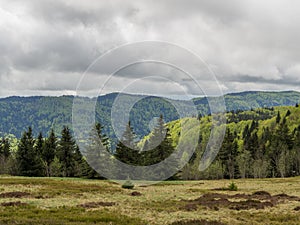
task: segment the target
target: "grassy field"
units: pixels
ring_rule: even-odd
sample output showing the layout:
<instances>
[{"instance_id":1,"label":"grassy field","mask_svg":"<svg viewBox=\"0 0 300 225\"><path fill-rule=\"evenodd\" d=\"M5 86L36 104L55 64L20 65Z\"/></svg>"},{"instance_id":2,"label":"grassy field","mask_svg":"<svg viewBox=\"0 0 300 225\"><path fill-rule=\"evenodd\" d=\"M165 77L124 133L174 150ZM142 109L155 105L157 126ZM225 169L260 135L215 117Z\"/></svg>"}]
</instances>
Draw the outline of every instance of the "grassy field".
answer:
<instances>
[{"instance_id":1,"label":"grassy field","mask_svg":"<svg viewBox=\"0 0 300 225\"><path fill-rule=\"evenodd\" d=\"M234 181L239 191L231 191L225 189L232 182L228 180L210 181L169 181L150 186L137 187L133 190L122 189L120 185L107 181L76 179L46 178L0 177L0 224L75 224L175 224L217 224L300 224L300 178L274 179L251 179Z\"/></svg>"}]
</instances>

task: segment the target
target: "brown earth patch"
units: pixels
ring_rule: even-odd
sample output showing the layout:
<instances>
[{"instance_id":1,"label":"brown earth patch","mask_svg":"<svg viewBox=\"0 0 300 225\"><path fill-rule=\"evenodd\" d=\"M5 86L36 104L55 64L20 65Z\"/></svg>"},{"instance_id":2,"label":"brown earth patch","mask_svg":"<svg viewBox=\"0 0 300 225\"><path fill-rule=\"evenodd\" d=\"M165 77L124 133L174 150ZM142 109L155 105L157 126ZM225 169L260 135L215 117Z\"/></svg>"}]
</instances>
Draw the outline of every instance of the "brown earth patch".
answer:
<instances>
[{"instance_id":1,"label":"brown earth patch","mask_svg":"<svg viewBox=\"0 0 300 225\"><path fill-rule=\"evenodd\" d=\"M174 222L171 224L169 225L224 225L226 224L216 221L209 221L205 220L201 219L203 220L192 220L178 221Z\"/></svg>"},{"instance_id":2,"label":"brown earth patch","mask_svg":"<svg viewBox=\"0 0 300 225\"><path fill-rule=\"evenodd\" d=\"M188 204L184 205L184 206L180 208L180 210L191 211L196 211L198 207L197 204Z\"/></svg>"},{"instance_id":3,"label":"brown earth patch","mask_svg":"<svg viewBox=\"0 0 300 225\"><path fill-rule=\"evenodd\" d=\"M78 205L79 207L88 208L88 209L91 208L97 208L101 206L104 207L110 207L116 205L116 203L112 202L90 202L86 203Z\"/></svg>"},{"instance_id":4,"label":"brown earth patch","mask_svg":"<svg viewBox=\"0 0 300 225\"><path fill-rule=\"evenodd\" d=\"M25 192L5 192L7 193L2 193L0 194L0 198L19 198L28 197L32 194Z\"/></svg>"},{"instance_id":5,"label":"brown earth patch","mask_svg":"<svg viewBox=\"0 0 300 225\"><path fill-rule=\"evenodd\" d=\"M281 200L285 201L283 200L294 201L300 201L300 197L294 196L290 196L286 194L282 193L283 194L274 195L273 197L277 199L277 200Z\"/></svg>"},{"instance_id":6,"label":"brown earth patch","mask_svg":"<svg viewBox=\"0 0 300 225\"><path fill-rule=\"evenodd\" d=\"M5 207L14 206L23 206L28 205L28 204L20 202L21 201L16 201L18 202L9 202L1 203L0 205Z\"/></svg>"},{"instance_id":7,"label":"brown earth patch","mask_svg":"<svg viewBox=\"0 0 300 225\"><path fill-rule=\"evenodd\" d=\"M278 204L285 201L300 201L300 198L296 196L290 196L286 194L281 194L272 196L270 193L263 191L259 191L252 194L238 194L232 195L216 193L208 193L194 200L188 200L186 205L179 209L189 211L197 210L198 205L211 209L215 210L219 210L220 207L227 208L234 210L245 210L254 209L258 210L260 209L264 209L268 207L273 207Z\"/></svg>"},{"instance_id":8,"label":"brown earth patch","mask_svg":"<svg viewBox=\"0 0 300 225\"><path fill-rule=\"evenodd\" d=\"M294 208L295 211L300 211L300 206L296 206L298 207Z\"/></svg>"},{"instance_id":9,"label":"brown earth patch","mask_svg":"<svg viewBox=\"0 0 300 225\"><path fill-rule=\"evenodd\" d=\"M131 196L142 196L142 193L135 191L131 193Z\"/></svg>"}]
</instances>

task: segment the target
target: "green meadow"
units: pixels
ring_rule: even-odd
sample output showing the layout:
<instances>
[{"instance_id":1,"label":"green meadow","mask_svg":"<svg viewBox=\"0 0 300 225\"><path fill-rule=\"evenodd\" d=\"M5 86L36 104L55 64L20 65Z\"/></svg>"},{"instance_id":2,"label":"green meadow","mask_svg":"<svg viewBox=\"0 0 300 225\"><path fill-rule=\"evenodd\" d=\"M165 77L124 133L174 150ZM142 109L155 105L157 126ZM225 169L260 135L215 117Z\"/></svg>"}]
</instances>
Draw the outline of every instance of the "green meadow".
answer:
<instances>
[{"instance_id":1,"label":"green meadow","mask_svg":"<svg viewBox=\"0 0 300 225\"><path fill-rule=\"evenodd\" d=\"M196 181L167 181L149 186L137 186L131 190L122 188L120 184L108 181L68 178L33 178L1 176L0 181L0 224L47 224L51 225L66 224L165 224L262 224L300 224L300 177L288 178L258 179L218 180L210 181L206 180ZM233 182L238 191L231 191L229 187Z\"/></svg>"}]
</instances>

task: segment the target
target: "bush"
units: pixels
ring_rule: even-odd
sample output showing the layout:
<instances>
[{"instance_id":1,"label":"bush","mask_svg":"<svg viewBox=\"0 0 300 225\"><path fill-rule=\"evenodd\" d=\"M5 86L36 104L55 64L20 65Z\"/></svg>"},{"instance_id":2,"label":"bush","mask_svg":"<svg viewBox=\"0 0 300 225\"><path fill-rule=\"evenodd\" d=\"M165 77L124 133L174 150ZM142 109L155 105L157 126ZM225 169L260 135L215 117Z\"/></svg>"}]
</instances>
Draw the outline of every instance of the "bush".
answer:
<instances>
[{"instance_id":1,"label":"bush","mask_svg":"<svg viewBox=\"0 0 300 225\"><path fill-rule=\"evenodd\" d=\"M231 191L237 191L238 189L237 185L233 182L228 186L228 190Z\"/></svg>"},{"instance_id":2,"label":"bush","mask_svg":"<svg viewBox=\"0 0 300 225\"><path fill-rule=\"evenodd\" d=\"M134 184L132 183L130 179L125 180L127 181L122 185L122 188L127 189L133 189L134 188Z\"/></svg>"}]
</instances>

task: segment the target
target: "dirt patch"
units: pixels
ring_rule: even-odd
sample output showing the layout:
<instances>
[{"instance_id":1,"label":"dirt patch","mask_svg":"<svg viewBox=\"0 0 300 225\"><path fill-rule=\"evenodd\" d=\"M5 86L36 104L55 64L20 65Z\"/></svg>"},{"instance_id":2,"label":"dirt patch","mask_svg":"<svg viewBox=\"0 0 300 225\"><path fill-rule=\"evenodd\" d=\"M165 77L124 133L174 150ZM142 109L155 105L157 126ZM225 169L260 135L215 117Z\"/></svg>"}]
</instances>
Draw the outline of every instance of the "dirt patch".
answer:
<instances>
[{"instance_id":1,"label":"dirt patch","mask_svg":"<svg viewBox=\"0 0 300 225\"><path fill-rule=\"evenodd\" d=\"M11 202L1 203L0 205L5 207L14 206L24 206L28 205L28 204L20 202L21 201L16 201L18 202Z\"/></svg>"},{"instance_id":2,"label":"dirt patch","mask_svg":"<svg viewBox=\"0 0 300 225\"><path fill-rule=\"evenodd\" d=\"M262 202L258 200L254 200L250 199L250 200L243 201L231 203L229 207L229 209L238 210L242 210L257 209L255 210L263 209L267 207L272 207L275 205L272 202L268 201L266 201Z\"/></svg>"},{"instance_id":3,"label":"dirt patch","mask_svg":"<svg viewBox=\"0 0 300 225\"><path fill-rule=\"evenodd\" d=\"M52 197L45 195L35 195L34 198L39 199L49 199Z\"/></svg>"},{"instance_id":4,"label":"dirt patch","mask_svg":"<svg viewBox=\"0 0 300 225\"><path fill-rule=\"evenodd\" d=\"M131 193L131 196L142 196L142 193L135 191Z\"/></svg>"},{"instance_id":5,"label":"dirt patch","mask_svg":"<svg viewBox=\"0 0 300 225\"><path fill-rule=\"evenodd\" d=\"M294 208L295 211L300 211L300 206L296 206L298 207Z\"/></svg>"},{"instance_id":6,"label":"dirt patch","mask_svg":"<svg viewBox=\"0 0 300 225\"><path fill-rule=\"evenodd\" d=\"M179 209L189 211L197 210L197 206L200 205L200 206L215 210L219 210L220 207L227 208L234 210L245 210L254 209L258 210L260 209L264 209L268 207L273 207L278 204L285 201L300 201L300 198L296 196L291 196L284 194L276 195L272 196L270 193L263 191L259 191L252 194L238 194L232 195L216 193L209 193L202 196L194 200L188 200L186 205Z\"/></svg>"},{"instance_id":7,"label":"dirt patch","mask_svg":"<svg viewBox=\"0 0 300 225\"><path fill-rule=\"evenodd\" d=\"M259 191L255 192L251 195L262 196L267 196L271 197L271 194L265 191Z\"/></svg>"},{"instance_id":8,"label":"dirt patch","mask_svg":"<svg viewBox=\"0 0 300 225\"><path fill-rule=\"evenodd\" d=\"M285 200L292 201L300 201L300 197L294 196L290 196L286 194L283 193L283 194L274 195L273 197L280 201L280 200L285 201Z\"/></svg>"},{"instance_id":9,"label":"dirt patch","mask_svg":"<svg viewBox=\"0 0 300 225\"><path fill-rule=\"evenodd\" d=\"M189 211L196 211L198 207L197 204L188 204L184 205L184 206L180 208L180 210Z\"/></svg>"},{"instance_id":10,"label":"dirt patch","mask_svg":"<svg viewBox=\"0 0 300 225\"><path fill-rule=\"evenodd\" d=\"M213 221L201 220L187 220L183 221L177 221L169 225L224 225L226 224L217 221Z\"/></svg>"},{"instance_id":11,"label":"dirt patch","mask_svg":"<svg viewBox=\"0 0 300 225\"><path fill-rule=\"evenodd\" d=\"M80 207L87 208L91 208L106 207L110 207L116 205L116 203L112 202L89 202L87 203L86 203L78 205Z\"/></svg>"},{"instance_id":12,"label":"dirt patch","mask_svg":"<svg viewBox=\"0 0 300 225\"><path fill-rule=\"evenodd\" d=\"M5 192L7 193L2 193L0 194L0 198L19 198L28 197L32 194L25 192Z\"/></svg>"}]
</instances>

